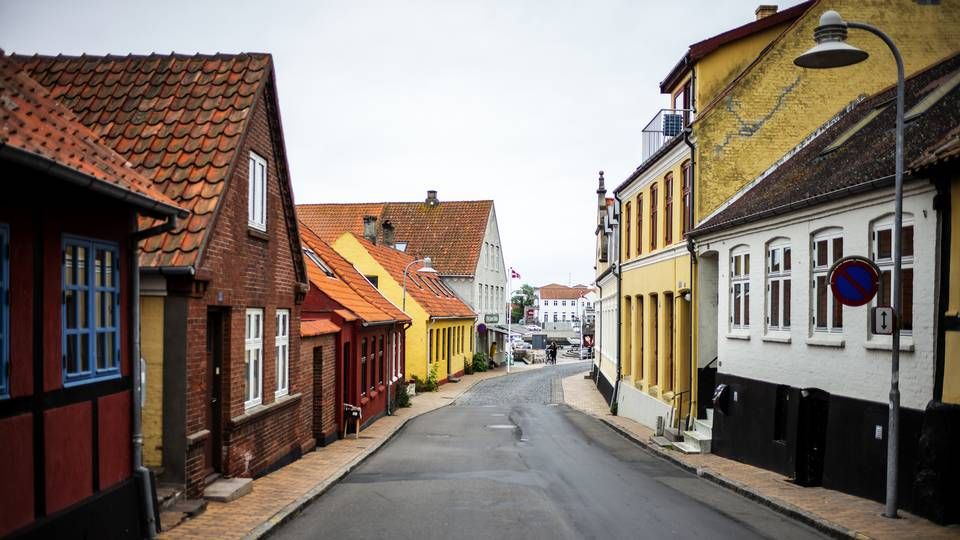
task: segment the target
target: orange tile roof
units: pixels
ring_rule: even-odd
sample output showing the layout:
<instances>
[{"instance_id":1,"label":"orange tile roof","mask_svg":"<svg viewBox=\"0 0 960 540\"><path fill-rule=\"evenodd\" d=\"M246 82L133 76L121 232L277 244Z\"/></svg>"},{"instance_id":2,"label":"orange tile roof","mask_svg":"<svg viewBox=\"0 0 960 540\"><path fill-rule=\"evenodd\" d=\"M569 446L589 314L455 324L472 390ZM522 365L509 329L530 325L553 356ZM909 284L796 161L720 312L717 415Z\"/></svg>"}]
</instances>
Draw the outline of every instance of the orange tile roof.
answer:
<instances>
[{"instance_id":1,"label":"orange tile roof","mask_svg":"<svg viewBox=\"0 0 960 540\"><path fill-rule=\"evenodd\" d=\"M304 226L301 230L301 240L305 248L311 249L332 272L333 276L327 274L305 255L305 262L309 281L322 292L367 323L398 321L405 322L411 320L406 314L390 302L350 263L338 254L335 250Z\"/></svg>"},{"instance_id":2,"label":"orange tile roof","mask_svg":"<svg viewBox=\"0 0 960 540\"><path fill-rule=\"evenodd\" d=\"M196 266L241 141L242 135L260 90L272 75L272 62L269 54L203 55L55 56L10 56L59 101L75 112L80 121L98 135L170 198L191 212L174 231L151 238L142 243L141 264L147 267Z\"/></svg>"},{"instance_id":3,"label":"orange tile roof","mask_svg":"<svg viewBox=\"0 0 960 540\"><path fill-rule=\"evenodd\" d=\"M91 131L80 123L74 114L50 96L49 92L32 79L13 62L0 55L0 151L16 160L27 160L38 157L57 166L77 172L95 182L110 186L116 197L130 199L153 216L170 215L185 215L184 210L153 186L152 182L138 173L120 156L106 145Z\"/></svg>"},{"instance_id":4,"label":"orange tile roof","mask_svg":"<svg viewBox=\"0 0 960 540\"><path fill-rule=\"evenodd\" d=\"M363 216L373 215L378 217L377 225L380 232L383 223L389 220L395 227L395 241L407 243L406 252L418 258L430 256L436 269L444 275L471 276L475 273L486 231L487 223L493 208L493 200L473 201L442 201L434 207L423 202L357 203L337 204L305 204L297 206L298 218L328 242L332 242L344 232L349 232L359 235L363 235Z\"/></svg>"},{"instance_id":5,"label":"orange tile roof","mask_svg":"<svg viewBox=\"0 0 960 540\"><path fill-rule=\"evenodd\" d=\"M555 284L551 284L540 288L540 299L577 299L584 296L590 292L590 290L582 287L571 287Z\"/></svg>"},{"instance_id":6,"label":"orange tile roof","mask_svg":"<svg viewBox=\"0 0 960 540\"><path fill-rule=\"evenodd\" d=\"M300 327L300 333L301 337L310 337L328 334L337 333L340 331L341 327L331 321L323 319L317 320L301 320Z\"/></svg>"},{"instance_id":7,"label":"orange tile roof","mask_svg":"<svg viewBox=\"0 0 960 540\"><path fill-rule=\"evenodd\" d=\"M447 287L437 273L422 273L417 271L423 267L422 263L411 265L407 272L407 295L416 300L419 305L432 317L453 317L472 318L477 315ZM411 255L383 245L375 245L365 239L360 235L346 232L354 236L357 240L370 254L391 276L398 283L403 283L403 273L406 266L415 260Z\"/></svg>"}]
</instances>

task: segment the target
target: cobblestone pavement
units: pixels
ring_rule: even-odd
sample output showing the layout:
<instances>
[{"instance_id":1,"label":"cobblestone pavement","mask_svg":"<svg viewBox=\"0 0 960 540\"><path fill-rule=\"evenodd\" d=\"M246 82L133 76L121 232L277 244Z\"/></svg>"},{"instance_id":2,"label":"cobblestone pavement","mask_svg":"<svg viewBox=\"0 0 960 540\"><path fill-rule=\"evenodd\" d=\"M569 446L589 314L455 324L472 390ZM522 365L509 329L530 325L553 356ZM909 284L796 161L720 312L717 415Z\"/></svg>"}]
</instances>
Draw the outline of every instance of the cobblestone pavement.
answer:
<instances>
[{"instance_id":1,"label":"cobblestone pavement","mask_svg":"<svg viewBox=\"0 0 960 540\"><path fill-rule=\"evenodd\" d=\"M599 418L625 435L663 457L695 472L700 476L731 488L749 497L763 502L831 534L859 538L893 539L897 538L936 539L960 539L960 526L943 527L909 513L901 512L902 519L892 520L881 517L884 504L823 488L798 486L779 474L711 454L687 455L676 451L662 449L648 442L653 431L645 426L623 417L610 415L608 406L590 379L585 379L583 372L564 378L562 382L564 399L568 405Z\"/></svg>"},{"instance_id":2,"label":"cobblestone pavement","mask_svg":"<svg viewBox=\"0 0 960 540\"><path fill-rule=\"evenodd\" d=\"M510 384L502 384L492 380L480 382L456 401L454 406L473 406L511 404L546 404L563 402L562 379L572 374L581 372L588 367L588 362L578 363L571 364L549 365L535 371L517 374L512 380Z\"/></svg>"}]
</instances>

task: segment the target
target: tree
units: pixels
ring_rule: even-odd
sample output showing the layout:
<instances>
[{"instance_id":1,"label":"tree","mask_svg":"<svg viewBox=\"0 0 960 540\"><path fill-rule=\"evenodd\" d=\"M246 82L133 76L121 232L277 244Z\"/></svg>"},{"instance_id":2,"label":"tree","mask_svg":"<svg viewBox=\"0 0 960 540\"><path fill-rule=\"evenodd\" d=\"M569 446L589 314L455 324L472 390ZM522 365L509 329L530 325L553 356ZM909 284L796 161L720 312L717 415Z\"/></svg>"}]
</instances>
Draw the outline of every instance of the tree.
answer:
<instances>
[{"instance_id":1,"label":"tree","mask_svg":"<svg viewBox=\"0 0 960 540\"><path fill-rule=\"evenodd\" d=\"M533 306L535 301L535 288L528 284L523 284L519 290L513 291L513 295L511 299L511 322L517 325L524 315L525 308Z\"/></svg>"}]
</instances>

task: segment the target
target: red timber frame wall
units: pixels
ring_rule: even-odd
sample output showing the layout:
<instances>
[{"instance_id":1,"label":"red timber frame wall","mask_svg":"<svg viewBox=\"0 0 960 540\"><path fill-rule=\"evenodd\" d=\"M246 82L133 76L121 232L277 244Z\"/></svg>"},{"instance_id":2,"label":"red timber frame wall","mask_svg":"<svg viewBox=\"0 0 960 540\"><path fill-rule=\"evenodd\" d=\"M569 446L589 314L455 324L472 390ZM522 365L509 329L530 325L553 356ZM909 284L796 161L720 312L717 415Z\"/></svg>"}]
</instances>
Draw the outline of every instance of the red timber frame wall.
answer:
<instances>
[{"instance_id":1,"label":"red timber frame wall","mask_svg":"<svg viewBox=\"0 0 960 540\"><path fill-rule=\"evenodd\" d=\"M301 363L300 338L300 305L304 293L299 292L295 257L301 258L298 240L290 229L296 217L286 214L289 209L281 185L278 143L267 107L268 103L263 89L257 100L210 231L195 278L187 283L186 301L177 317L185 331L180 337L185 343L170 344L185 353L185 449L185 482L189 496L199 496L211 474L222 474L234 477L259 477L295 460L315 446L312 434L312 364ZM245 339L247 309L262 310L261 404L245 407L246 380ZM255 230L248 223L248 162L252 151L266 161L266 231ZM288 312L288 389L285 395L277 395L277 310ZM218 351L220 374L211 366L213 351ZM211 398L216 396L218 405L210 407ZM216 328L208 328L208 322L216 322Z\"/></svg>"},{"instance_id":2,"label":"red timber frame wall","mask_svg":"<svg viewBox=\"0 0 960 540\"><path fill-rule=\"evenodd\" d=\"M0 536L49 538L64 537L140 537L140 497L132 476L131 296L130 237L136 226L135 214L128 206L86 190L62 184L33 171L3 163L4 175L16 182L20 196L6 196L0 204L0 223L7 227L9 246L9 395L0 398ZM116 313L119 369L96 379L64 382L63 315L65 300L63 277L65 237L96 241L117 251L118 309Z\"/></svg>"}]
</instances>

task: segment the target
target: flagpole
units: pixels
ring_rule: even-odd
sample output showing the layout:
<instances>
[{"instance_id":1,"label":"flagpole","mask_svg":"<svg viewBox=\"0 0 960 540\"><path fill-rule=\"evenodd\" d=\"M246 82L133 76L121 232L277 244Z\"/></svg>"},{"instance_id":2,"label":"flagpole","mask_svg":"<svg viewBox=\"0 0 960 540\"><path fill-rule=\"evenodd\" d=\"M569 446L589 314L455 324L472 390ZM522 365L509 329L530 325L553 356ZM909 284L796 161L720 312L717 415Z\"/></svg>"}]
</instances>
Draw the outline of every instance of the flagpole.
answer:
<instances>
[{"instance_id":1,"label":"flagpole","mask_svg":"<svg viewBox=\"0 0 960 540\"><path fill-rule=\"evenodd\" d=\"M508 291L508 296L511 300L507 304L508 338L506 346L507 348L507 373L510 373L512 360L512 331L511 327L512 319L512 288L514 269L510 266L510 275Z\"/></svg>"}]
</instances>

